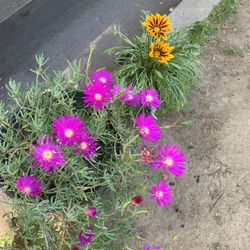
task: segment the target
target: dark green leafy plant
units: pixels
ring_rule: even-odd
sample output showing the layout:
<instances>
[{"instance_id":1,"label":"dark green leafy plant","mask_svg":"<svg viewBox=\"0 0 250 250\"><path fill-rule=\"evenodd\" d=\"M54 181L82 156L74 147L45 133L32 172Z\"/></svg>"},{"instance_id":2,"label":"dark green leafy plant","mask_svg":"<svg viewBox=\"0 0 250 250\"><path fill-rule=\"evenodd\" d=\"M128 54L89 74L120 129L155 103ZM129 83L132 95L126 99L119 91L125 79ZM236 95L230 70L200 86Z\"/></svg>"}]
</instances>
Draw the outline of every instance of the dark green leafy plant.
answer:
<instances>
[{"instance_id":1,"label":"dark green leafy plant","mask_svg":"<svg viewBox=\"0 0 250 250\"><path fill-rule=\"evenodd\" d=\"M161 98L167 108L179 108L187 104L187 98L190 87L194 86L197 81L201 76L199 56L200 54L200 48L198 45L188 43L187 32L177 32L168 34L168 42L175 47L173 52L174 58L166 64L160 63L154 58L149 57L151 39L144 31L141 36L137 36L131 39L121 32L119 28L115 27L114 31L115 35L119 35L126 45L111 48L105 51L106 53L115 55L116 63L115 74L119 82L135 86L139 89L146 88L155 88L160 92Z\"/></svg>"}]
</instances>

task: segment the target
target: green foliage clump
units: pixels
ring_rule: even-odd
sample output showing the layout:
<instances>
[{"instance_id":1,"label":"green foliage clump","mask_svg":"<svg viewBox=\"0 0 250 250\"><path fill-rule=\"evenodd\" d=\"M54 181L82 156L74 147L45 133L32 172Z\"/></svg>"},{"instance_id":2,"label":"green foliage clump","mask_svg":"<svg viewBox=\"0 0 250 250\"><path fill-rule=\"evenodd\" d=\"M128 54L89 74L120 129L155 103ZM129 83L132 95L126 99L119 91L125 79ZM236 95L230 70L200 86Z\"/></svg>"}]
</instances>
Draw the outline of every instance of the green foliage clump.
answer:
<instances>
[{"instance_id":1,"label":"green foliage clump","mask_svg":"<svg viewBox=\"0 0 250 250\"><path fill-rule=\"evenodd\" d=\"M223 52L227 55L234 56L238 56L243 57L244 55L244 50L242 48L236 47L227 47L225 48L224 48Z\"/></svg>"},{"instance_id":2,"label":"green foliage clump","mask_svg":"<svg viewBox=\"0 0 250 250\"><path fill-rule=\"evenodd\" d=\"M139 111L134 108L124 108L122 103L111 104L102 112L85 109L82 102L82 92L79 85L82 78L80 63L75 63L70 65L67 79L62 72L56 72L48 75L45 65L46 61L42 56L37 57L38 67L35 71L35 82L25 94L21 92L20 83L11 80L7 88L12 102L7 112L2 102L0 108L0 171L1 181L5 189L13 198L13 212L8 215L13 223L15 234L14 240L9 249L68 249L78 243L78 233L90 226L94 227L95 239L88 248L97 250L110 249L122 249L133 232L133 222L132 217L136 215L136 208L132 207L128 210L129 202L136 191L143 193L144 180L137 181L144 171L138 162L139 155L134 153L139 141L134 139L136 135L134 130L128 129L132 126L131 122ZM52 126L54 119L64 114L74 114L84 121L92 134L97 140L99 147L96 157L91 160L87 160L80 154L72 154L72 148L64 148L65 165L59 167L59 172L48 175L40 168L33 169L30 153L32 147L36 142L40 135L53 134ZM15 182L17 178L24 175L34 175L44 183L43 193L40 197L30 198L20 194L15 187ZM88 206L97 207L98 215L95 219L91 219L86 216L85 211Z\"/></svg>"},{"instance_id":3,"label":"green foliage clump","mask_svg":"<svg viewBox=\"0 0 250 250\"><path fill-rule=\"evenodd\" d=\"M202 21L198 21L193 24L189 30L188 35L188 40L193 44L202 44L208 40L208 38L216 34L217 32L217 27L213 26L208 20L204 20Z\"/></svg>"},{"instance_id":4,"label":"green foliage clump","mask_svg":"<svg viewBox=\"0 0 250 250\"><path fill-rule=\"evenodd\" d=\"M130 40L126 35L121 32L119 28L115 27L115 34L121 37L125 44L125 45L108 49L106 52L115 55L116 64L115 71L115 75L119 82L135 86L137 89L148 88L156 88L160 93L164 106L171 109L176 108L178 109L187 104L187 98L190 87L194 86L197 81L201 76L199 56L200 54L200 48L197 44L189 44L186 32L177 32L168 34L168 42L175 47L173 52L174 58L166 64L158 62L156 59L149 56L150 48L150 39L144 31L141 36L137 36Z\"/></svg>"}]
</instances>

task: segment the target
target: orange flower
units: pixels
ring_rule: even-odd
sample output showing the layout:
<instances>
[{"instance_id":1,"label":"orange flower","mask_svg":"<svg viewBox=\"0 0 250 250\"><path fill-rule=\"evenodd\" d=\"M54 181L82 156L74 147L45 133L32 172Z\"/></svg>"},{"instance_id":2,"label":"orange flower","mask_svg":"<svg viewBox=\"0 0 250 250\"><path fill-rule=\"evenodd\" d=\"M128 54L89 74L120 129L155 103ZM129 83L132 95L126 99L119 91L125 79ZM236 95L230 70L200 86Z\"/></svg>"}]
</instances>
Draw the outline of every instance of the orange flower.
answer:
<instances>
[{"instance_id":1,"label":"orange flower","mask_svg":"<svg viewBox=\"0 0 250 250\"><path fill-rule=\"evenodd\" d=\"M165 41L167 38L166 32L167 33L169 33L172 29L172 25L170 21L170 18L165 15L161 15L157 13L158 14L148 16L146 17L146 21L142 24L146 27L148 34L148 35L152 35L155 37L160 38L160 37L164 39Z\"/></svg>"},{"instance_id":2,"label":"orange flower","mask_svg":"<svg viewBox=\"0 0 250 250\"><path fill-rule=\"evenodd\" d=\"M173 51L174 47L169 44L171 43L164 43L158 40L157 39L156 44L152 43L151 44L151 50L149 54L150 57L152 57L156 58L159 62L164 63L166 63L175 57L170 53Z\"/></svg>"}]
</instances>

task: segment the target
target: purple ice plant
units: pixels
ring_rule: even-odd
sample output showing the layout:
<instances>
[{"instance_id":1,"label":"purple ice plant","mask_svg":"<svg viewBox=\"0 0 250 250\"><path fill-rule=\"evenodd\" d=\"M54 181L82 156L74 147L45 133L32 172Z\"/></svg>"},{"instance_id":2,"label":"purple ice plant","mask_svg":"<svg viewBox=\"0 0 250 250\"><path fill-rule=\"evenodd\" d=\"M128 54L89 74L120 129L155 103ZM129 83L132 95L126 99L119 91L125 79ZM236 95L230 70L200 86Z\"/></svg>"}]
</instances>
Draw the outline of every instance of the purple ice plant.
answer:
<instances>
[{"instance_id":1,"label":"purple ice plant","mask_svg":"<svg viewBox=\"0 0 250 250\"><path fill-rule=\"evenodd\" d=\"M122 91L122 87L119 85L117 84L113 86L112 91L113 95L121 94L119 93Z\"/></svg>"},{"instance_id":2,"label":"purple ice plant","mask_svg":"<svg viewBox=\"0 0 250 250\"><path fill-rule=\"evenodd\" d=\"M64 164L65 160L62 154L62 149L61 149L54 143L50 142L48 133L44 141L44 139L42 135L40 135L40 141L37 142L37 145L34 145L31 152L34 163L34 168L39 167L40 167L48 174L52 172L50 171L56 172L58 168L58 166Z\"/></svg>"},{"instance_id":3,"label":"purple ice plant","mask_svg":"<svg viewBox=\"0 0 250 250\"><path fill-rule=\"evenodd\" d=\"M83 92L84 93L83 100L85 107L92 107L95 109L99 110L103 110L107 104L107 103L111 102L113 95L112 89L111 85L102 83L103 82L96 82L88 84L84 87Z\"/></svg>"},{"instance_id":4,"label":"purple ice plant","mask_svg":"<svg viewBox=\"0 0 250 250\"><path fill-rule=\"evenodd\" d=\"M113 74L107 70L105 69L100 69L102 70L98 70L91 73L90 78L93 84L94 83L99 83L97 82L104 84L113 85L114 83L115 82L113 78Z\"/></svg>"},{"instance_id":5,"label":"purple ice plant","mask_svg":"<svg viewBox=\"0 0 250 250\"><path fill-rule=\"evenodd\" d=\"M59 141L61 145L66 146L73 146L75 143L77 139L82 133L85 130L87 130L87 128L83 121L77 117L72 115L62 115L62 116L54 121L53 125L55 136Z\"/></svg>"},{"instance_id":6,"label":"purple ice plant","mask_svg":"<svg viewBox=\"0 0 250 250\"><path fill-rule=\"evenodd\" d=\"M92 218L95 218L97 213L96 210L96 208L94 207L88 207L88 209L87 207L85 211L86 215L87 215Z\"/></svg>"},{"instance_id":7,"label":"purple ice plant","mask_svg":"<svg viewBox=\"0 0 250 250\"><path fill-rule=\"evenodd\" d=\"M142 195L137 195L133 197L132 196L131 203L131 204L137 206L141 205L142 201L143 203L143 199Z\"/></svg>"},{"instance_id":8,"label":"purple ice plant","mask_svg":"<svg viewBox=\"0 0 250 250\"><path fill-rule=\"evenodd\" d=\"M76 141L77 143L77 148L73 150L74 155L75 154L79 152L81 152L83 156L87 159L91 159L92 158L96 155L96 151L97 147L96 140L95 138L92 138L91 134L88 132L83 132L82 135L79 136Z\"/></svg>"},{"instance_id":9,"label":"purple ice plant","mask_svg":"<svg viewBox=\"0 0 250 250\"><path fill-rule=\"evenodd\" d=\"M84 246L90 243L91 243L95 236L94 237L93 230L95 230L91 227L88 227L88 229L84 231L82 230L79 235L79 238L80 246Z\"/></svg>"},{"instance_id":10,"label":"purple ice plant","mask_svg":"<svg viewBox=\"0 0 250 250\"><path fill-rule=\"evenodd\" d=\"M184 174L185 168L187 164L185 156L179 147L175 145L165 145L164 149L160 146L156 149L158 149L158 154L155 159L152 163L152 169L154 170L159 168L162 167L164 171L168 171L172 173L173 175L177 176L181 176Z\"/></svg>"},{"instance_id":11,"label":"purple ice plant","mask_svg":"<svg viewBox=\"0 0 250 250\"><path fill-rule=\"evenodd\" d=\"M161 102L159 94L155 89L151 89L147 90L148 89L143 89L139 94L139 99L142 107L150 107L156 109L160 106Z\"/></svg>"},{"instance_id":12,"label":"purple ice plant","mask_svg":"<svg viewBox=\"0 0 250 250\"><path fill-rule=\"evenodd\" d=\"M41 181L37 179L37 177L29 175L30 176L26 176L20 177L16 180L16 188L23 194L27 196L34 197L38 196L40 195L42 191L43 185Z\"/></svg>"},{"instance_id":13,"label":"purple ice plant","mask_svg":"<svg viewBox=\"0 0 250 250\"><path fill-rule=\"evenodd\" d=\"M135 121L135 123L139 128L139 132L143 140L143 142L150 143L154 143L160 140L161 138L161 130L160 126L156 123L155 119L150 115L140 114Z\"/></svg>"},{"instance_id":14,"label":"purple ice plant","mask_svg":"<svg viewBox=\"0 0 250 250\"><path fill-rule=\"evenodd\" d=\"M121 100L125 102L125 104L132 106L137 106L139 102L139 98L137 94L135 94L135 91L133 86L127 86L124 91L120 98Z\"/></svg>"},{"instance_id":15,"label":"purple ice plant","mask_svg":"<svg viewBox=\"0 0 250 250\"><path fill-rule=\"evenodd\" d=\"M153 195L148 197L150 198L148 199L155 199L158 205L164 208L165 207L171 204L173 199L172 196L172 191L168 184L166 180L160 180L155 184L153 185L150 191L150 193Z\"/></svg>"}]
</instances>

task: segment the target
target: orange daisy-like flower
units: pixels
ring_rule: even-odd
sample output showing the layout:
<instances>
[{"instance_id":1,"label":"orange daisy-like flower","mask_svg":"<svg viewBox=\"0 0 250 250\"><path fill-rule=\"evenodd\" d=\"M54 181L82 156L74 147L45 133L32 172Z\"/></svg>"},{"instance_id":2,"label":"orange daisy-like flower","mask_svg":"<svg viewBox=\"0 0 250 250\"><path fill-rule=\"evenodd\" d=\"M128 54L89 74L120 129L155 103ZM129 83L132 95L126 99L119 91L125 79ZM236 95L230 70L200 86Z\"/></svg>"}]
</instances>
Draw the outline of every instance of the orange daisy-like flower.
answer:
<instances>
[{"instance_id":1,"label":"orange daisy-like flower","mask_svg":"<svg viewBox=\"0 0 250 250\"><path fill-rule=\"evenodd\" d=\"M158 40L157 40L155 44L153 43L151 43L151 50L149 54L150 57L152 57L156 58L159 62L164 63L166 63L175 57L170 53L173 51L174 47L169 44L171 43L164 43Z\"/></svg>"},{"instance_id":2,"label":"orange daisy-like flower","mask_svg":"<svg viewBox=\"0 0 250 250\"><path fill-rule=\"evenodd\" d=\"M148 16L146 17L146 21L142 24L146 27L148 34L148 35L152 35L155 37L160 38L160 37L164 39L165 41L167 38L166 32L167 33L169 33L172 29L172 25L170 21L170 18L165 15L161 15L157 13L158 14Z\"/></svg>"}]
</instances>

